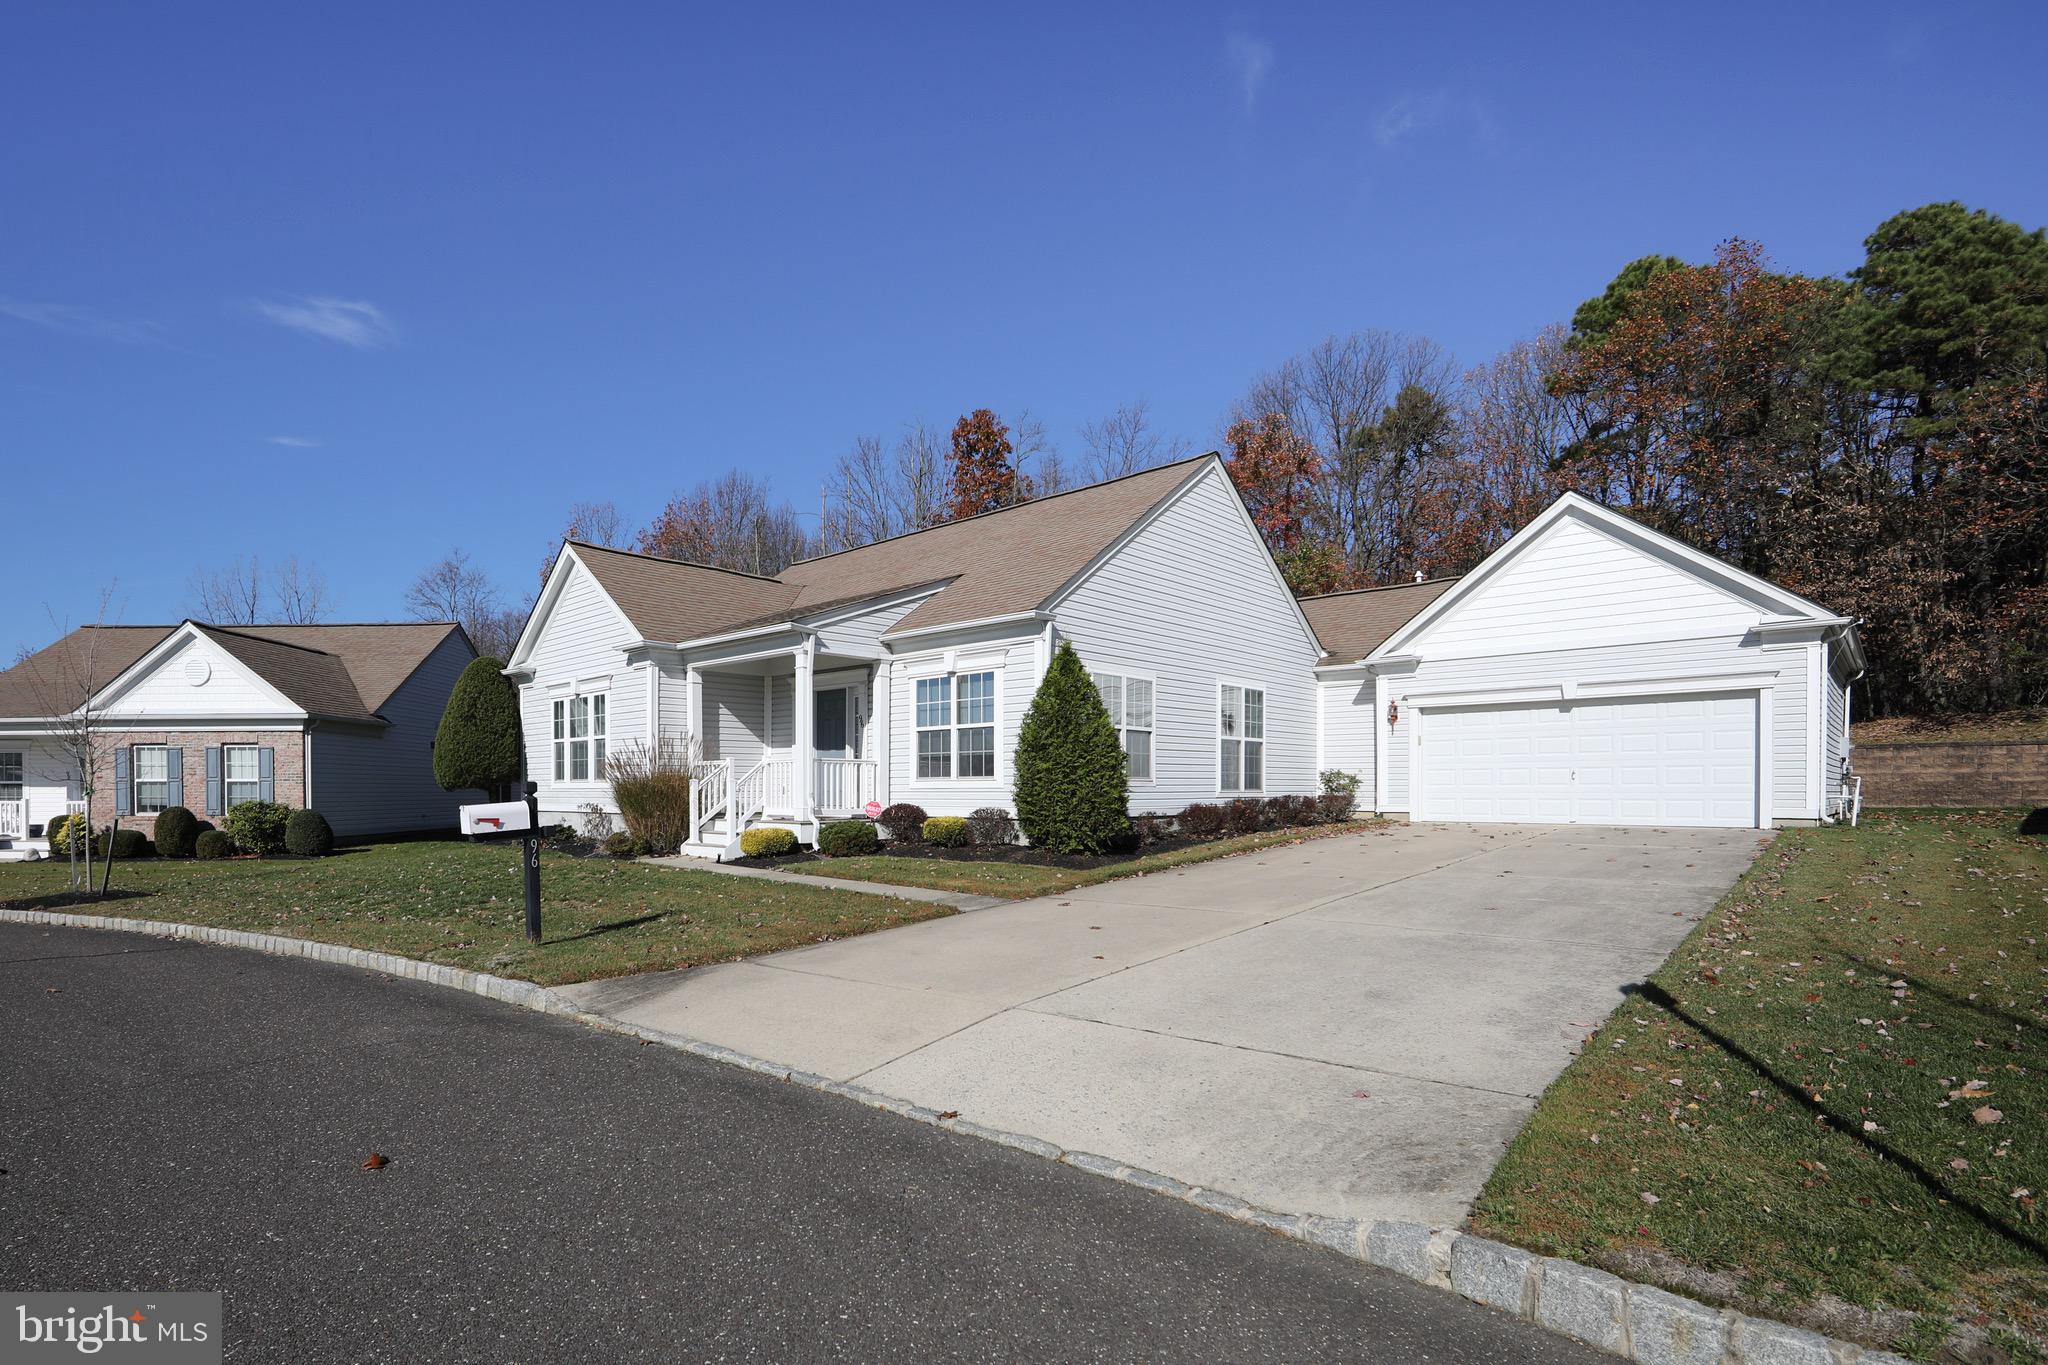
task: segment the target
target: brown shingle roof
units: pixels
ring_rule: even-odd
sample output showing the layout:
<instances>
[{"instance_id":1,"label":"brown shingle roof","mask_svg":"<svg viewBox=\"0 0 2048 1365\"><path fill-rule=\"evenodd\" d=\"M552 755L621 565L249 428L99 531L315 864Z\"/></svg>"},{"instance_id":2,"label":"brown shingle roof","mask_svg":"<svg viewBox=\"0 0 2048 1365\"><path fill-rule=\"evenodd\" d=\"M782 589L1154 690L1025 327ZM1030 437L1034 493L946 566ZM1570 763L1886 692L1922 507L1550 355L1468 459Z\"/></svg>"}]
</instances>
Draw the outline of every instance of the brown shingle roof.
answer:
<instances>
[{"instance_id":1,"label":"brown shingle roof","mask_svg":"<svg viewBox=\"0 0 2048 1365\"><path fill-rule=\"evenodd\" d=\"M435 649L462 628L452 623L376 623L293 626L218 627L193 622L202 633L311 716L378 724L377 711ZM0 716L38 717L62 705L75 710L87 681L99 692L172 634L178 626L84 626L0 675Z\"/></svg>"},{"instance_id":2,"label":"brown shingle roof","mask_svg":"<svg viewBox=\"0 0 2048 1365\"><path fill-rule=\"evenodd\" d=\"M900 620L890 634L1035 611L1165 497L1186 482L1211 455L1206 455L790 566L780 577L799 587L798 610L833 600L876 596L945 578L951 583Z\"/></svg>"},{"instance_id":3,"label":"brown shingle roof","mask_svg":"<svg viewBox=\"0 0 2048 1365\"><path fill-rule=\"evenodd\" d=\"M675 644L818 613L835 607L931 586L938 590L897 623L890 634L1035 611L1144 515L1194 474L1206 455L793 565L774 579L572 541L580 559L644 638Z\"/></svg>"},{"instance_id":4,"label":"brown shingle roof","mask_svg":"<svg viewBox=\"0 0 2048 1365\"><path fill-rule=\"evenodd\" d=\"M1299 604L1326 652L1319 663L1325 665L1355 662L1365 657L1458 581L1455 576L1413 584L1399 584L1301 599Z\"/></svg>"}]
</instances>

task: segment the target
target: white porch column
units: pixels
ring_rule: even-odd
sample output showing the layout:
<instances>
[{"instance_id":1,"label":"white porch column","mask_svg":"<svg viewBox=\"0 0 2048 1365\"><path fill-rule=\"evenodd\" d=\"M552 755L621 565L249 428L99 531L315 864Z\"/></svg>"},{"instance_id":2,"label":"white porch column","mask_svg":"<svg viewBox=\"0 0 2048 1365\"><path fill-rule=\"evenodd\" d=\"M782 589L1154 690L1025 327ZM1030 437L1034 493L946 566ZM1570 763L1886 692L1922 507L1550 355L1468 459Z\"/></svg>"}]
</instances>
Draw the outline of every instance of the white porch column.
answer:
<instances>
[{"instance_id":1,"label":"white porch column","mask_svg":"<svg viewBox=\"0 0 2048 1365\"><path fill-rule=\"evenodd\" d=\"M876 764L876 801L885 808L891 804L890 781L892 762L892 660L885 657L876 662L873 683L872 717L874 722L872 756Z\"/></svg>"},{"instance_id":2,"label":"white porch column","mask_svg":"<svg viewBox=\"0 0 2048 1365\"><path fill-rule=\"evenodd\" d=\"M700 670L693 664L685 664L685 752L691 760L701 760L711 757L701 740L703 729L702 700L702 684Z\"/></svg>"},{"instance_id":3,"label":"white porch column","mask_svg":"<svg viewBox=\"0 0 2048 1365\"><path fill-rule=\"evenodd\" d=\"M807 638L795 652L793 753L796 817L799 822L810 822L816 817L813 806L815 774L813 669L816 644L814 636Z\"/></svg>"}]
</instances>

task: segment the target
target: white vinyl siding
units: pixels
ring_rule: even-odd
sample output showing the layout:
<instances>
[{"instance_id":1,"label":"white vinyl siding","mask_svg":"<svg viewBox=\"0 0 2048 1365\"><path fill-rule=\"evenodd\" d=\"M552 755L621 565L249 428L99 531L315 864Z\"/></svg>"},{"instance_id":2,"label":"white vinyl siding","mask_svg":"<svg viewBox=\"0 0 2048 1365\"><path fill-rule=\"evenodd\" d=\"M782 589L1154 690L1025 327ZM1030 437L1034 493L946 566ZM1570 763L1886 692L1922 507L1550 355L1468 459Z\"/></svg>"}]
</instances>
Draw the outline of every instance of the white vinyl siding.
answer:
<instances>
[{"instance_id":1,"label":"white vinyl siding","mask_svg":"<svg viewBox=\"0 0 2048 1365\"><path fill-rule=\"evenodd\" d=\"M450 633L378 710L389 724L380 728L320 725L303 742L298 735L278 735L277 748L307 742L310 750L310 804L325 816L337 835L345 837L454 828L459 804L484 800L484 794L474 790L443 791L433 775L433 748L441 718L455 681L476 655L460 636ZM529 719L525 730L529 743L545 746L545 732ZM188 805L195 795L188 787Z\"/></svg>"},{"instance_id":2,"label":"white vinyl siding","mask_svg":"<svg viewBox=\"0 0 2048 1365\"><path fill-rule=\"evenodd\" d=\"M1035 641L990 639L987 632L967 634L977 642L959 646L954 674L994 673L992 774L976 778L956 772L944 778L918 776L917 681L936 677L944 673L941 657L922 653L899 656L894 666L890 697L891 801L917 804L933 815L965 815L985 806L1013 810L1012 760L1017 731L1035 688ZM958 727L957 694L953 728Z\"/></svg>"},{"instance_id":3,"label":"white vinyl siding","mask_svg":"<svg viewBox=\"0 0 2048 1365\"><path fill-rule=\"evenodd\" d=\"M1850 746L1846 730L1849 701L1847 684L1842 675L1838 662L1839 650L1831 647L1829 668L1824 676L1825 698L1824 789L1827 806L1831 811L1843 795L1843 771L1850 758Z\"/></svg>"},{"instance_id":4,"label":"white vinyl siding","mask_svg":"<svg viewBox=\"0 0 2048 1365\"><path fill-rule=\"evenodd\" d=\"M1380 725L1376 723L1373 679L1369 676L1319 682L1317 690L1321 729L1321 769L1347 772L1359 780L1359 805L1364 809L1372 807L1375 769L1375 741Z\"/></svg>"},{"instance_id":5,"label":"white vinyl siding","mask_svg":"<svg viewBox=\"0 0 2048 1365\"><path fill-rule=\"evenodd\" d=\"M305 711L280 695L209 639L186 639L149 671L107 702L101 713L110 719L126 719L148 723L148 718L175 716L182 720L212 717L267 720L302 720ZM203 682L196 686L188 679L187 664L196 660L204 663Z\"/></svg>"},{"instance_id":6,"label":"white vinyl siding","mask_svg":"<svg viewBox=\"0 0 2048 1365\"><path fill-rule=\"evenodd\" d=\"M1132 787L1132 811L1174 813L1191 803L1218 799L1218 683L1239 678L1264 686L1267 721L1263 758L1265 794L1306 794L1316 792L1316 689L1312 669L1320 653L1221 471L1214 468L1131 537L1055 608L1058 633L1072 642L1091 673L1138 674L1154 679L1153 782Z\"/></svg>"},{"instance_id":7,"label":"white vinyl siding","mask_svg":"<svg viewBox=\"0 0 2048 1365\"><path fill-rule=\"evenodd\" d=\"M554 701L604 694L605 754L623 740L644 740L648 733L648 684L643 665L629 662L623 650L639 638L595 580L580 564L569 564L559 595L544 620L527 662L534 676L520 688L527 775L538 783L541 810L566 817L589 801L613 809L594 735L584 735L586 777L573 777L573 752L562 749L562 778L555 777ZM683 712L681 672L677 670L674 685L676 711ZM562 743L570 743L568 708L564 706ZM662 702L666 714L670 699L665 678Z\"/></svg>"}]
</instances>

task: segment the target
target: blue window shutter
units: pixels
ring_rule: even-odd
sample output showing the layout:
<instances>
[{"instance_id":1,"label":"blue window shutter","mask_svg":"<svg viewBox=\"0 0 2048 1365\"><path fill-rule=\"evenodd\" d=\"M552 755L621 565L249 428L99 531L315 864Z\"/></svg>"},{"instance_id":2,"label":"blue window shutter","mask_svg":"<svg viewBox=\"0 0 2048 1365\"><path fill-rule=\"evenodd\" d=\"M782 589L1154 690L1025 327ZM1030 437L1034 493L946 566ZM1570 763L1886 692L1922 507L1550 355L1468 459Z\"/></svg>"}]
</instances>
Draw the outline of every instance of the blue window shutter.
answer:
<instances>
[{"instance_id":1,"label":"blue window shutter","mask_svg":"<svg viewBox=\"0 0 2048 1365\"><path fill-rule=\"evenodd\" d=\"M115 751L115 799L114 810L117 817L132 814L132 747L120 746Z\"/></svg>"},{"instance_id":2,"label":"blue window shutter","mask_svg":"<svg viewBox=\"0 0 2048 1365\"><path fill-rule=\"evenodd\" d=\"M182 748L172 747L167 750L168 788L167 806L183 806L184 802L182 775Z\"/></svg>"},{"instance_id":3,"label":"blue window shutter","mask_svg":"<svg viewBox=\"0 0 2048 1365\"><path fill-rule=\"evenodd\" d=\"M216 818L222 814L222 749L216 745L205 748L205 815Z\"/></svg>"},{"instance_id":4,"label":"blue window shutter","mask_svg":"<svg viewBox=\"0 0 2048 1365\"><path fill-rule=\"evenodd\" d=\"M274 802L274 749L268 746L259 749L259 798L265 802Z\"/></svg>"}]
</instances>

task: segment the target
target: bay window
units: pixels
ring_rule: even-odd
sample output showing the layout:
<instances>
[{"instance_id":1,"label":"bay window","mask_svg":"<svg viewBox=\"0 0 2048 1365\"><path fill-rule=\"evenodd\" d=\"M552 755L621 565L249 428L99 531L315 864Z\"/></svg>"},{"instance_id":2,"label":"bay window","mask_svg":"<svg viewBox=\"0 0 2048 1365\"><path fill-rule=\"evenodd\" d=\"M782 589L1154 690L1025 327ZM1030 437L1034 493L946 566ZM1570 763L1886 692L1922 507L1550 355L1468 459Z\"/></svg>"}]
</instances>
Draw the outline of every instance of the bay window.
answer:
<instances>
[{"instance_id":1,"label":"bay window","mask_svg":"<svg viewBox=\"0 0 2048 1365\"><path fill-rule=\"evenodd\" d=\"M1222 684L1219 696L1219 790L1225 793L1254 793L1263 791L1264 723L1264 689L1236 684Z\"/></svg>"},{"instance_id":2,"label":"bay window","mask_svg":"<svg viewBox=\"0 0 2048 1365\"><path fill-rule=\"evenodd\" d=\"M1154 704L1155 686L1152 678L1108 673L1094 673L1093 677L1105 707L1117 728L1126 758L1127 777L1133 781L1151 781L1153 776Z\"/></svg>"}]
</instances>

